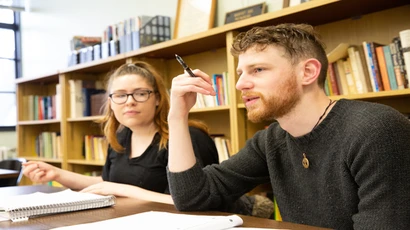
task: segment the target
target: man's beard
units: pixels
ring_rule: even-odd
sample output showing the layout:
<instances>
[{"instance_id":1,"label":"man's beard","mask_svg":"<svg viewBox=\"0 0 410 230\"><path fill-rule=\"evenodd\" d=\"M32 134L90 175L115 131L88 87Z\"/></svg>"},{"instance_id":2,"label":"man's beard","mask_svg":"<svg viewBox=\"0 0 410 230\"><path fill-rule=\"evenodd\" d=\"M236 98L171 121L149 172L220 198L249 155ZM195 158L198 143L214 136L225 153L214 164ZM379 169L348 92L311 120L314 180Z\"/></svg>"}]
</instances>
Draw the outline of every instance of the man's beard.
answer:
<instances>
[{"instance_id":1,"label":"man's beard","mask_svg":"<svg viewBox=\"0 0 410 230\"><path fill-rule=\"evenodd\" d=\"M301 96L297 88L296 75L291 75L293 76L289 76L288 80L281 85L282 86L277 87L279 91L276 93L267 95L266 97L258 93L254 95L258 96L261 104L253 105L248 109L248 118L251 122L258 123L264 121L271 121L282 117L290 112L296 105L300 101Z\"/></svg>"}]
</instances>

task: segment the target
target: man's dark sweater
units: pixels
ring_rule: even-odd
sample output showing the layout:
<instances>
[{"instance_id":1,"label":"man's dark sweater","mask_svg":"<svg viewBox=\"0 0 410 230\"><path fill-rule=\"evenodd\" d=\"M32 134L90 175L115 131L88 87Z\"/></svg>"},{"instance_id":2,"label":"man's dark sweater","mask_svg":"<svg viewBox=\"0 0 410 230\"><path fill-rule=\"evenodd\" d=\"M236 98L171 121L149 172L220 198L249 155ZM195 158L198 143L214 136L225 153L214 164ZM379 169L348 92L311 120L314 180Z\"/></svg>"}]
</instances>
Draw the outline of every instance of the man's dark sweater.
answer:
<instances>
[{"instance_id":1,"label":"man's dark sweater","mask_svg":"<svg viewBox=\"0 0 410 230\"><path fill-rule=\"evenodd\" d=\"M244 148L222 164L209 166L202 170L198 164L186 171L178 173L168 172L171 193L178 210L223 210L225 206L252 189L258 184L270 182L284 221L331 228L344 229L410 229L410 123L406 117L389 107L383 105L359 101L339 100L324 120L308 134L295 138L281 128L278 123L273 123L268 128L257 133L249 140ZM302 166L303 153L305 153L311 165L307 169Z\"/></svg>"}]
</instances>

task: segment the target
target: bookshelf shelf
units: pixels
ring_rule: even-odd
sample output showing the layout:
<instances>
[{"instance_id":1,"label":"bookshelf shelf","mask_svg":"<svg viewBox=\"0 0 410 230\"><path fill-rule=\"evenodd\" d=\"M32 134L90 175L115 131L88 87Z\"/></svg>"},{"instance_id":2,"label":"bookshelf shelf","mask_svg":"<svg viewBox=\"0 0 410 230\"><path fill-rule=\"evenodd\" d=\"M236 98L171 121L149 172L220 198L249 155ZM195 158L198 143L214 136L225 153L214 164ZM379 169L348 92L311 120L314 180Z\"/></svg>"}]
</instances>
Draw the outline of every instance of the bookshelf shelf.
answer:
<instances>
[{"instance_id":1,"label":"bookshelf shelf","mask_svg":"<svg viewBox=\"0 0 410 230\"><path fill-rule=\"evenodd\" d=\"M85 165L86 165L103 166L105 162L103 161L92 161L80 160L76 160L70 159L72 160L68 160L66 161L70 164Z\"/></svg>"},{"instance_id":2,"label":"bookshelf shelf","mask_svg":"<svg viewBox=\"0 0 410 230\"><path fill-rule=\"evenodd\" d=\"M217 107L212 107L200 108L196 108L191 110L190 112L193 113L210 112L215 111L219 111L228 110L231 108L228 106L215 106Z\"/></svg>"},{"instance_id":3,"label":"bookshelf shelf","mask_svg":"<svg viewBox=\"0 0 410 230\"><path fill-rule=\"evenodd\" d=\"M403 97L410 97L410 89L405 89L401 90L395 90L378 92L374 92L362 94L347 95L333 96L329 97L333 100L338 100L343 98L348 99L355 99L359 100L368 99L380 99L384 98Z\"/></svg>"},{"instance_id":4,"label":"bookshelf shelf","mask_svg":"<svg viewBox=\"0 0 410 230\"><path fill-rule=\"evenodd\" d=\"M202 120L209 126L211 134L222 134L231 141L232 152L236 153L254 133L268 125L267 123L253 124L247 120L245 106L241 99L240 92L235 89L235 84L238 79L236 72L237 59L229 55L229 49L235 35L254 26L264 26L282 23L308 23L313 25L317 28L330 51L334 47L342 42L351 43L358 43L370 39L384 43L388 42L397 31L410 28L410 14L406 14L410 8L408 0L387 1L383 0L313 0L302 4L235 22L192 35L159 43L136 50L101 60L94 61L73 66L39 76L17 80L18 120L17 124L18 142L18 151L21 157L29 156L28 160L42 160L52 163L61 163L61 168L81 173L96 170L104 165L104 161L83 160L84 135L102 135L99 125L93 122L102 116L71 118L69 80L90 80L95 81L104 79L107 74L122 64L140 60L148 62L154 66L164 78L167 87L171 86L172 78L182 73L181 67L173 55L178 54L192 67L197 68L210 74L227 72L228 85L229 105L225 106L191 109L190 118ZM25 116L24 97L31 94L44 95L55 95L57 83L61 86L61 119L55 120L28 121ZM374 101L392 106L403 113L410 113L410 89L398 90L343 96L331 96L335 100L345 98L357 100ZM62 158L57 160L44 158L38 158L33 155L35 151L35 138L43 131L61 132L61 138ZM31 184L23 179L23 183Z\"/></svg>"},{"instance_id":5,"label":"bookshelf shelf","mask_svg":"<svg viewBox=\"0 0 410 230\"><path fill-rule=\"evenodd\" d=\"M401 90L395 90L378 92L374 92L362 94L346 95L331 96L329 97L333 100L348 99L356 100L375 99L391 98L398 97L410 97L410 89L405 89ZM239 103L237 108L245 108L245 106L243 103Z\"/></svg>"},{"instance_id":6,"label":"bookshelf shelf","mask_svg":"<svg viewBox=\"0 0 410 230\"><path fill-rule=\"evenodd\" d=\"M48 120L42 120L26 121L18 121L18 125L26 126L29 125L37 125L52 124L56 124L61 122L60 120L54 119L50 119Z\"/></svg>"},{"instance_id":7,"label":"bookshelf shelf","mask_svg":"<svg viewBox=\"0 0 410 230\"><path fill-rule=\"evenodd\" d=\"M18 79L16 80L16 84L21 84L27 82L31 83L29 84L37 83L46 84L50 82L58 82L59 78L59 73L60 72L57 71L53 72L47 73L41 76L36 76L24 78Z\"/></svg>"},{"instance_id":8,"label":"bookshelf shelf","mask_svg":"<svg viewBox=\"0 0 410 230\"><path fill-rule=\"evenodd\" d=\"M73 122L88 121L95 121L103 117L101 116L88 116L88 117L72 118L68 118L67 121L69 122Z\"/></svg>"},{"instance_id":9,"label":"bookshelf shelf","mask_svg":"<svg viewBox=\"0 0 410 230\"><path fill-rule=\"evenodd\" d=\"M69 67L66 69L60 71L61 74L72 72L94 73L105 72L112 70L112 66L118 66L125 63L126 59L125 54L117 54L119 55L109 57L105 59L97 60L91 62L83 63L73 66Z\"/></svg>"},{"instance_id":10,"label":"bookshelf shelf","mask_svg":"<svg viewBox=\"0 0 410 230\"><path fill-rule=\"evenodd\" d=\"M23 157L27 159L25 160L31 161L31 160L48 162L49 163L62 163L63 160L61 159L55 159L45 158L33 156L32 157L28 156L25 156Z\"/></svg>"}]
</instances>

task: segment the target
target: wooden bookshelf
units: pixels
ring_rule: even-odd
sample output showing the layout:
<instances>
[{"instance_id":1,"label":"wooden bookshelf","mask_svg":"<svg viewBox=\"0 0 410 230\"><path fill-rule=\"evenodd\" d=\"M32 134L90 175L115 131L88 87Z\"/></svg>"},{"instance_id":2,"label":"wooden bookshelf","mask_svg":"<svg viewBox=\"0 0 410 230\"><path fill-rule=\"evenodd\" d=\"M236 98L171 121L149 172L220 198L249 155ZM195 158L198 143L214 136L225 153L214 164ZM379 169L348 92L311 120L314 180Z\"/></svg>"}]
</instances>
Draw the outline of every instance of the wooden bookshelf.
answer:
<instances>
[{"instance_id":1,"label":"wooden bookshelf","mask_svg":"<svg viewBox=\"0 0 410 230\"><path fill-rule=\"evenodd\" d=\"M223 134L231 140L232 149L234 153L244 146L247 139L253 136L255 132L265 127L269 123L255 124L248 121L246 115L246 110L235 85L237 80L236 71L237 60L229 54L229 49L236 34L255 26L264 26L287 22L312 24L319 30L329 52L341 42L359 44L365 40L387 43L402 30L410 28L410 6L408 1L402 0L391 1L379 0L313 0L306 3L221 26L210 30L189 36L160 43L105 59L77 65L41 76L17 80L18 121L17 125L18 139L18 152L20 157L25 157L31 160L35 159L35 138L40 132L47 131L61 132L62 141L62 159L40 159L54 164L65 169L77 172L84 172L100 169L104 161L84 161L82 150L84 135L101 134L100 126L94 123L98 116L93 117L75 118L70 118L70 93L68 80L73 79L102 80L110 72L122 64L140 60L146 61L154 65L163 76L168 87L170 87L172 78L182 73L182 68L174 58L174 54L178 54L193 68L198 68L210 74L228 72L230 105L209 108L193 109L190 114L190 118L203 120L210 128L211 133ZM57 120L31 121L25 119L25 109L23 103L23 97L35 93L42 95L52 95L56 93L55 88L56 84L61 84L61 118ZM374 101L389 105L404 113L410 113L410 89L331 97L336 100L343 98L358 100Z\"/></svg>"}]
</instances>

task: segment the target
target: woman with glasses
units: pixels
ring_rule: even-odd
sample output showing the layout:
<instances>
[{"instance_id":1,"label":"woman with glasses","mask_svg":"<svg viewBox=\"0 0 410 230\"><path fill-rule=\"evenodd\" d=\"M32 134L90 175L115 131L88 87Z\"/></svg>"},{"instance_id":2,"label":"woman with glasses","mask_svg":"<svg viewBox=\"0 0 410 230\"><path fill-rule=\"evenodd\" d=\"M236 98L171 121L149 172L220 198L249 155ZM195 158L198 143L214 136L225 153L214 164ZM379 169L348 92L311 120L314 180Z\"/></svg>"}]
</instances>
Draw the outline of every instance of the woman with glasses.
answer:
<instances>
[{"instance_id":1,"label":"woman with glasses","mask_svg":"<svg viewBox=\"0 0 410 230\"><path fill-rule=\"evenodd\" d=\"M137 62L133 64L125 64L119 67L108 79L107 90L109 94L105 107L105 115L99 122L103 125L104 133L110 146L101 176L86 176L58 168L44 162L32 161L25 163L24 175L28 177L35 182L41 182L56 181L68 188L104 195L109 194L124 197L131 197L146 200L167 203L173 203L169 193L166 169L168 162L168 140L169 134L167 120L169 108L169 96L162 78L150 65L144 62ZM199 122L191 121L189 129L196 156L203 166L218 162L218 155L214 142L208 134L206 126Z\"/></svg>"}]
</instances>

